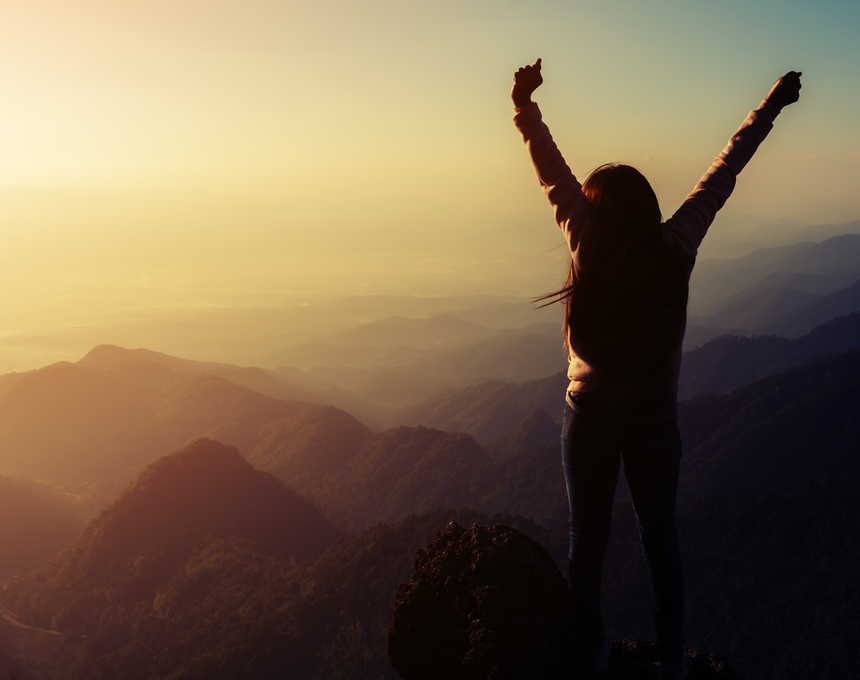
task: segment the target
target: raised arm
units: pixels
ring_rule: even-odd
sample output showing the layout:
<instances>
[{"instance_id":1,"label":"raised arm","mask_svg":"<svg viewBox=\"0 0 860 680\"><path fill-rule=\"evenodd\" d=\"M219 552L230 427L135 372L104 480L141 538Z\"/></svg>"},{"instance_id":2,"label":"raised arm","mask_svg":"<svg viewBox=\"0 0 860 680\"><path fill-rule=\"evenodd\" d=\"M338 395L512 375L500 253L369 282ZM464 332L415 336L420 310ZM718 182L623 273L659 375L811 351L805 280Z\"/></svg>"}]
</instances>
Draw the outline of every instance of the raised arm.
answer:
<instances>
[{"instance_id":1,"label":"raised arm","mask_svg":"<svg viewBox=\"0 0 860 680\"><path fill-rule=\"evenodd\" d=\"M790 72L776 81L758 109L751 112L731 138L726 146L675 214L664 224L667 232L687 254L695 256L699 247L718 211L723 206L735 187L736 178L752 157L773 126L773 122L783 107L799 100L801 72Z\"/></svg>"},{"instance_id":2,"label":"raised arm","mask_svg":"<svg viewBox=\"0 0 860 680\"><path fill-rule=\"evenodd\" d=\"M575 259L587 212L587 203L579 183L569 168L554 141L547 126L543 123L540 110L531 100L531 95L542 83L541 60L537 59L533 65L520 68L514 75L514 85L510 94L517 112L513 120L523 138L542 188L553 208L556 220L564 233Z\"/></svg>"}]
</instances>

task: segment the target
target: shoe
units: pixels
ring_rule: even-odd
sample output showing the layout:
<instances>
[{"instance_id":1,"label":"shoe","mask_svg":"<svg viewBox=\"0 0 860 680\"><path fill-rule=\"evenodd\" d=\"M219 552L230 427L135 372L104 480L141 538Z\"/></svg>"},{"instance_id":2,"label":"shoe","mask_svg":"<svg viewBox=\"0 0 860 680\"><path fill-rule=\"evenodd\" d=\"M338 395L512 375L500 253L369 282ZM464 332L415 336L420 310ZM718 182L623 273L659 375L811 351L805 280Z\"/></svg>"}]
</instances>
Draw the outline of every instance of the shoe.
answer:
<instances>
[{"instance_id":1,"label":"shoe","mask_svg":"<svg viewBox=\"0 0 860 680\"><path fill-rule=\"evenodd\" d=\"M587 668L590 673L602 673L608 669L608 660L611 650L611 641L608 635L604 635L604 647L595 650L590 653L587 658Z\"/></svg>"},{"instance_id":2,"label":"shoe","mask_svg":"<svg viewBox=\"0 0 860 680\"><path fill-rule=\"evenodd\" d=\"M693 670L693 659L688 654L684 653L680 666L680 670L671 669L668 667L661 666L658 673L658 680L687 680L691 677Z\"/></svg>"}]
</instances>

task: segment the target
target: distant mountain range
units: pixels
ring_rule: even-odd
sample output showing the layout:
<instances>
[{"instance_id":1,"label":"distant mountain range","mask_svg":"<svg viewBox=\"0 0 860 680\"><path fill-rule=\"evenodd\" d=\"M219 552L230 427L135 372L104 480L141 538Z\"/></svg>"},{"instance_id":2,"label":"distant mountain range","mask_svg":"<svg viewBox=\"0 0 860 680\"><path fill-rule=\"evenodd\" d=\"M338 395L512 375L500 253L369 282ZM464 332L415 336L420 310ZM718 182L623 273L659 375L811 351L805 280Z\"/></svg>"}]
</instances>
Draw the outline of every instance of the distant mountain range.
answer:
<instances>
[{"instance_id":1,"label":"distant mountain range","mask_svg":"<svg viewBox=\"0 0 860 680\"><path fill-rule=\"evenodd\" d=\"M850 348L860 348L860 311L849 315L833 319L797 339L789 339L773 335L763 335L752 337L727 336L714 339L700 347L684 354L679 389L679 398L686 399L697 395L720 394L739 388L755 380L788 370L829 353L841 353Z\"/></svg>"},{"instance_id":2,"label":"distant mountain range","mask_svg":"<svg viewBox=\"0 0 860 680\"><path fill-rule=\"evenodd\" d=\"M315 409L276 424L249 459L310 498L344 530L362 529L377 521L396 521L410 513L466 505L484 513L512 512L553 527L566 517L566 497L561 473L558 423L535 405L547 393L553 393L553 403L560 402L559 375L542 381L517 385L497 383L461 391L459 399L436 404L441 409L460 403L471 418L460 422L486 434L494 430L502 434L484 444L496 462L492 462L471 436L417 427L400 427L371 435L352 419L334 409ZM699 397L679 404L679 421L684 447L679 502L682 506L703 495L738 487L754 497L769 487L789 494L804 480L828 475L835 476L860 465L860 429L853 424L860 409L860 350L820 360L752 383L720 397ZM623 481L618 488L618 498L628 493ZM493 408L500 401L506 418ZM522 408L525 412L518 422L514 414ZM480 398L496 393L498 400Z\"/></svg>"},{"instance_id":3,"label":"distant mountain range","mask_svg":"<svg viewBox=\"0 0 860 680\"><path fill-rule=\"evenodd\" d=\"M856 210L843 206L800 204L804 202L785 203L769 208L767 217L734 212L739 206L733 199L730 203L733 207L732 212L720 211L700 249L704 256L712 258L736 258L758 249L777 247L804 241L819 242L827 238L848 233L860 233L860 221L844 221L856 217Z\"/></svg>"},{"instance_id":4,"label":"distant mountain range","mask_svg":"<svg viewBox=\"0 0 860 680\"><path fill-rule=\"evenodd\" d=\"M283 350L277 357L282 366L275 370L186 361L137 349L123 360L145 357L177 371L215 375L273 397L335 406L353 413L374 430L392 422L389 412L443 397L456 389L492 380L523 381L539 379L565 369L558 318L561 308L536 309L528 303L487 297L431 299L377 296L358 299L343 318L345 324L364 315L371 321L319 335L315 341ZM690 320L684 348L691 349L724 334L773 333L795 337L836 316L860 310L856 283L860 277L860 234L843 234L818 243L808 242L760 250L733 260L703 260L697 264L691 284ZM83 361L102 365L118 359L118 349L99 348ZM316 319L325 310L308 308L309 319ZM384 310L395 310L399 314L372 320Z\"/></svg>"},{"instance_id":5,"label":"distant mountain range","mask_svg":"<svg viewBox=\"0 0 860 680\"><path fill-rule=\"evenodd\" d=\"M498 381L484 383L435 398L413 407L408 407L395 412L390 420L393 425L424 425L450 431L461 431L471 433L480 443L487 443L504 435L536 408L542 409L555 421L560 423L564 407L564 395L569 382L563 371L546 378L515 384Z\"/></svg>"},{"instance_id":6,"label":"distant mountain range","mask_svg":"<svg viewBox=\"0 0 860 680\"><path fill-rule=\"evenodd\" d=\"M692 318L685 341L685 349L692 349L715 337L729 333L736 335L749 335L753 333L775 334L786 337L798 337L810 331L816 326L831 319L860 310L860 278L851 284L828 294L813 293L793 288L773 287L763 284L744 290L729 297L723 306L711 314Z\"/></svg>"},{"instance_id":7,"label":"distant mountain range","mask_svg":"<svg viewBox=\"0 0 860 680\"><path fill-rule=\"evenodd\" d=\"M559 369L566 360L561 349L562 343L560 324L537 324L523 329L486 330L485 338L480 341L437 343L438 347L422 349L404 346L350 344L345 338L343 344L311 344L296 348L291 356L294 365L305 366L309 375L320 374L328 375L333 380L338 380L341 369L347 375L343 385L356 387L363 378L378 370L423 376L448 384L453 383L462 386L493 377L515 380L532 379ZM410 332L417 326L423 326L426 320L418 320Z\"/></svg>"},{"instance_id":8,"label":"distant mountain range","mask_svg":"<svg viewBox=\"0 0 860 680\"><path fill-rule=\"evenodd\" d=\"M215 376L273 398L317 404L331 404L349 411L373 427L380 427L382 411L346 390L340 389L334 383L323 380L321 384L296 369L274 370L184 359L145 349L127 349L110 345L102 345L93 349L77 363L84 366L107 368L118 362L128 362L147 361L164 367L181 374L195 374ZM0 394L2 394L2 378L0 378Z\"/></svg>"},{"instance_id":9,"label":"distant mountain range","mask_svg":"<svg viewBox=\"0 0 860 680\"><path fill-rule=\"evenodd\" d=\"M489 457L471 436L421 427L414 428L400 427L373 435L350 415L329 407L319 407L308 412L274 424L266 429L266 437L248 457L252 464L273 473L286 484L317 504L331 520L345 531L362 530L379 522L397 521L408 514L429 512L438 508L462 507L474 499L471 481L480 467L490 462Z\"/></svg>"},{"instance_id":10,"label":"distant mountain range","mask_svg":"<svg viewBox=\"0 0 860 680\"><path fill-rule=\"evenodd\" d=\"M755 332L805 305L821 298L821 294L785 287L760 284L729 296L718 310L711 314L696 319L696 323L718 328L739 328Z\"/></svg>"},{"instance_id":11,"label":"distant mountain range","mask_svg":"<svg viewBox=\"0 0 860 680\"><path fill-rule=\"evenodd\" d=\"M534 380L565 368L562 352L554 360L551 339L561 344L558 307L536 311L533 304L508 302L456 309L420 317L391 317L361 325L285 351L278 357L285 363L305 370L307 376L320 376L383 408L418 404L446 387L462 387L491 379L510 381ZM831 237L819 243L810 241L774 248L764 248L732 260L703 259L695 266L690 289L690 316L684 349L690 350L724 334L772 333L795 337L836 316L860 310L860 298L855 290L860 276L860 234L850 233ZM815 236L821 237L839 227L831 225Z\"/></svg>"},{"instance_id":12,"label":"distant mountain range","mask_svg":"<svg viewBox=\"0 0 860 680\"><path fill-rule=\"evenodd\" d=\"M860 234L846 234L828 239L820 243L799 243L787 246L757 250L743 257L732 260L702 260L695 265L690 286L690 314L702 315L714 313L733 294L766 283L766 287L781 285L801 290L815 293L832 292L853 282L860 278Z\"/></svg>"},{"instance_id":13,"label":"distant mountain range","mask_svg":"<svg viewBox=\"0 0 860 680\"><path fill-rule=\"evenodd\" d=\"M558 442L566 379L556 308L535 313L528 303L507 298L431 299L377 297L338 307L349 312L349 328L333 325L313 343L277 356L304 356L303 363L263 369L188 360L150 351L100 345L76 364L62 363L27 373L0 375L0 674L16 663L25 677L65 680L96 677L279 678L346 680L363 676L396 680L385 653L385 635L394 592L411 574L414 556L448 521L509 523L542 543L562 570L566 569L568 511ZM699 347L684 355L679 412L684 448L678 503L690 608L689 644L729 655L749 680L798 675L848 677L856 658L860 597L857 544L860 423L860 236L844 236L755 252L739 260L699 262L692 298L700 308ZM606 566L605 618L613 637L651 635L650 604L625 485L620 481ZM752 335L721 337L729 329Z\"/></svg>"},{"instance_id":14,"label":"distant mountain range","mask_svg":"<svg viewBox=\"0 0 860 680\"><path fill-rule=\"evenodd\" d=\"M761 333L772 333L791 338L797 338L809 332L818 325L840 316L851 314L860 310L860 278L854 283L847 287L826 295L800 306L783 317L761 327Z\"/></svg>"},{"instance_id":15,"label":"distant mountain range","mask_svg":"<svg viewBox=\"0 0 860 680\"><path fill-rule=\"evenodd\" d=\"M291 381L294 373L186 360L146 350L128 350L107 346L98 347L76 364L60 364L24 374L8 374L0 379L0 473L50 480L67 486L68 492L111 495L156 456L201 435L222 439L250 456L266 436L261 428L308 411L313 403L334 405L355 415L373 430L400 425L419 425L469 433L483 446L508 434L530 413L539 407L556 423L560 422L567 377L553 369L565 363L552 336L511 334L481 343L454 348L411 365L351 377L357 392L332 387L323 392ZM771 337L717 339L686 355L681 380L681 397L731 391L755 380L800 366L809 359L860 346L860 316L851 315L832 321L795 341ZM457 391L446 380L471 374L477 382L483 372L507 374L508 381L543 372L551 377L521 382L488 381ZM413 404L387 412L361 398L373 394L376 402ZM535 363L508 367L507 356L524 357ZM503 448L493 449L498 460L511 457ZM814 301L847 296L846 290ZM307 396L309 400L293 400L292 395Z\"/></svg>"},{"instance_id":16,"label":"distant mountain range","mask_svg":"<svg viewBox=\"0 0 860 680\"><path fill-rule=\"evenodd\" d=\"M269 397L219 377L195 373L178 373L152 361L115 362L97 368L89 361L82 365L62 363L17 376L0 400L0 473L50 481L62 485L70 485L75 494L84 492L87 483L112 497L152 459L199 436L218 437L249 452L260 439L259 429L268 422L309 409L309 404Z\"/></svg>"},{"instance_id":17,"label":"distant mountain range","mask_svg":"<svg viewBox=\"0 0 860 680\"><path fill-rule=\"evenodd\" d=\"M350 414L336 408L272 399L208 374L180 372L146 359L93 366L64 364L0 381L0 434L23 432L21 424L52 423L45 431L80 425L76 451L85 451L86 432L97 430L99 412L122 424L90 459L110 465L115 456L129 469L129 452L144 454L133 439L146 429L128 416L130 407L140 408L161 445L195 431L217 432L246 442L248 464L237 450L206 439L154 462L74 540L74 523L51 489L12 481L7 496L15 504L33 514L28 530L40 535L42 554L70 545L40 570L8 584L0 599L21 621L0 612L2 643L41 678L88 677L97 665L120 680L175 671L219 680L243 672L268 679L289 665L296 677L346 680L355 668L355 638L361 636L374 677L387 677L384 636L394 590L410 573L413 556L448 521L503 521L537 538L564 569L567 549L567 507L558 440L565 374L517 384L496 381L458 390L396 414L409 421L427 419L476 435L403 425L375 434ZM758 625L768 630L767 650L788 650L794 635L812 637L837 628L850 634L857 621L839 614L837 603L860 603L852 552L853 492L860 460L860 351L847 349L857 336L860 314L834 320L798 340L770 337L719 339L686 356L685 370L701 370L699 384L725 376L733 364L742 386L725 394L684 400L678 407L684 445L678 519L685 551L691 611L732 611L742 624L690 624L690 644L733 655L750 678L765 680L770 668L787 668L779 654L743 643ZM649 607L628 504L616 505L615 537L607 555L606 619L614 636L649 634ZM809 596L833 612L812 617L792 615ZM852 646L830 645L827 657L844 668ZM812 668L822 661L815 645L791 667ZM65 413L61 420L33 406L46 403ZM844 475L842 481L803 486L810 480ZM776 615L782 623L780 635L765 626ZM749 346L757 351L745 360L731 358ZM761 379L744 369L779 371ZM341 530L361 533L338 539ZM25 545L11 534L8 545Z\"/></svg>"},{"instance_id":18,"label":"distant mountain range","mask_svg":"<svg viewBox=\"0 0 860 680\"><path fill-rule=\"evenodd\" d=\"M367 324L335 335L331 337L331 344L347 348L351 345L372 345L386 347L402 345L420 349L437 347L441 345L460 344L485 338L493 333L492 329L459 318L451 314L442 314L419 319L396 316Z\"/></svg>"}]
</instances>

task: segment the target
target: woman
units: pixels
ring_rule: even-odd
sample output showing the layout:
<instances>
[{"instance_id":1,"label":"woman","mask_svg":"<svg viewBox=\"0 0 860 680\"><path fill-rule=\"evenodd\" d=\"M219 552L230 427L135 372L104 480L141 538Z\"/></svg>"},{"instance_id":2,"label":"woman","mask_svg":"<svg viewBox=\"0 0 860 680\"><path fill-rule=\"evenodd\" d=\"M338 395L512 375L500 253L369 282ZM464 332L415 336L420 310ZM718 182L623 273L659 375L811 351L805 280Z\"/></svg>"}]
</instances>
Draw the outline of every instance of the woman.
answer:
<instances>
[{"instance_id":1,"label":"woman","mask_svg":"<svg viewBox=\"0 0 860 680\"><path fill-rule=\"evenodd\" d=\"M600 583L602 562L610 534L612 503L622 457L629 485L650 582L661 666L659 677L664 680L689 678L693 662L683 651L683 578L674 515L681 451L677 420L677 390L686 315L688 285L698 248L716 214L733 190L736 178L770 130L781 108L799 99L800 73L791 71L776 82L758 109L753 110L672 218L663 223L657 198L644 176L631 166L610 164L599 167L580 186L556 146L531 95L542 82L540 59L516 72L511 93L516 112L513 119L526 144L539 179L569 246L572 260L563 289L540 299L564 302L564 344L569 353L569 384L562 428L562 458L570 506L570 579L577 645L590 670L599 672L607 668L610 646L600 615Z\"/></svg>"}]
</instances>

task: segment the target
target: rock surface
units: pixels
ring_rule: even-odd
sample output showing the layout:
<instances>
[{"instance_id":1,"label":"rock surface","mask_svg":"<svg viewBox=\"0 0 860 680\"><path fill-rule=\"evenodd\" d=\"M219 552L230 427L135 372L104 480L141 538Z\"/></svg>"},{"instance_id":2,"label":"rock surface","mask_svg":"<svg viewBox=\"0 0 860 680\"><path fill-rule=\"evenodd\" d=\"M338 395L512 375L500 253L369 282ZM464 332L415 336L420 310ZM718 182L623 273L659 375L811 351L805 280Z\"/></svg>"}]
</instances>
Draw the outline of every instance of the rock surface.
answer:
<instances>
[{"instance_id":1,"label":"rock surface","mask_svg":"<svg viewBox=\"0 0 860 680\"><path fill-rule=\"evenodd\" d=\"M539 545L515 529L501 525L475 525L469 530L451 522L427 548L418 551L412 581L400 587L392 613L388 639L388 653L402 680L575 680L586 677L571 655L572 623L569 612L569 587L547 553ZM641 640L615 640L608 671L599 677L609 680L656 680L658 669L655 643ZM740 680L738 676L718 657L688 649L695 662L694 680Z\"/></svg>"},{"instance_id":2,"label":"rock surface","mask_svg":"<svg viewBox=\"0 0 860 680\"><path fill-rule=\"evenodd\" d=\"M613 641L609 664L609 670L599 676L600 680L656 680L659 667L656 643L638 639L621 639ZM742 680L740 676L732 670L725 660L708 653L687 649L686 652L693 657L694 671L690 680Z\"/></svg>"},{"instance_id":3,"label":"rock surface","mask_svg":"<svg viewBox=\"0 0 860 680\"><path fill-rule=\"evenodd\" d=\"M500 525L475 525L468 531L451 522L427 548L418 551L415 575L410 583L401 585L392 614L388 642L390 660L404 680L445 679L561 678L569 676L569 658L564 652L570 639L569 592L567 584L547 553L537 544L517 530Z\"/></svg>"}]
</instances>

